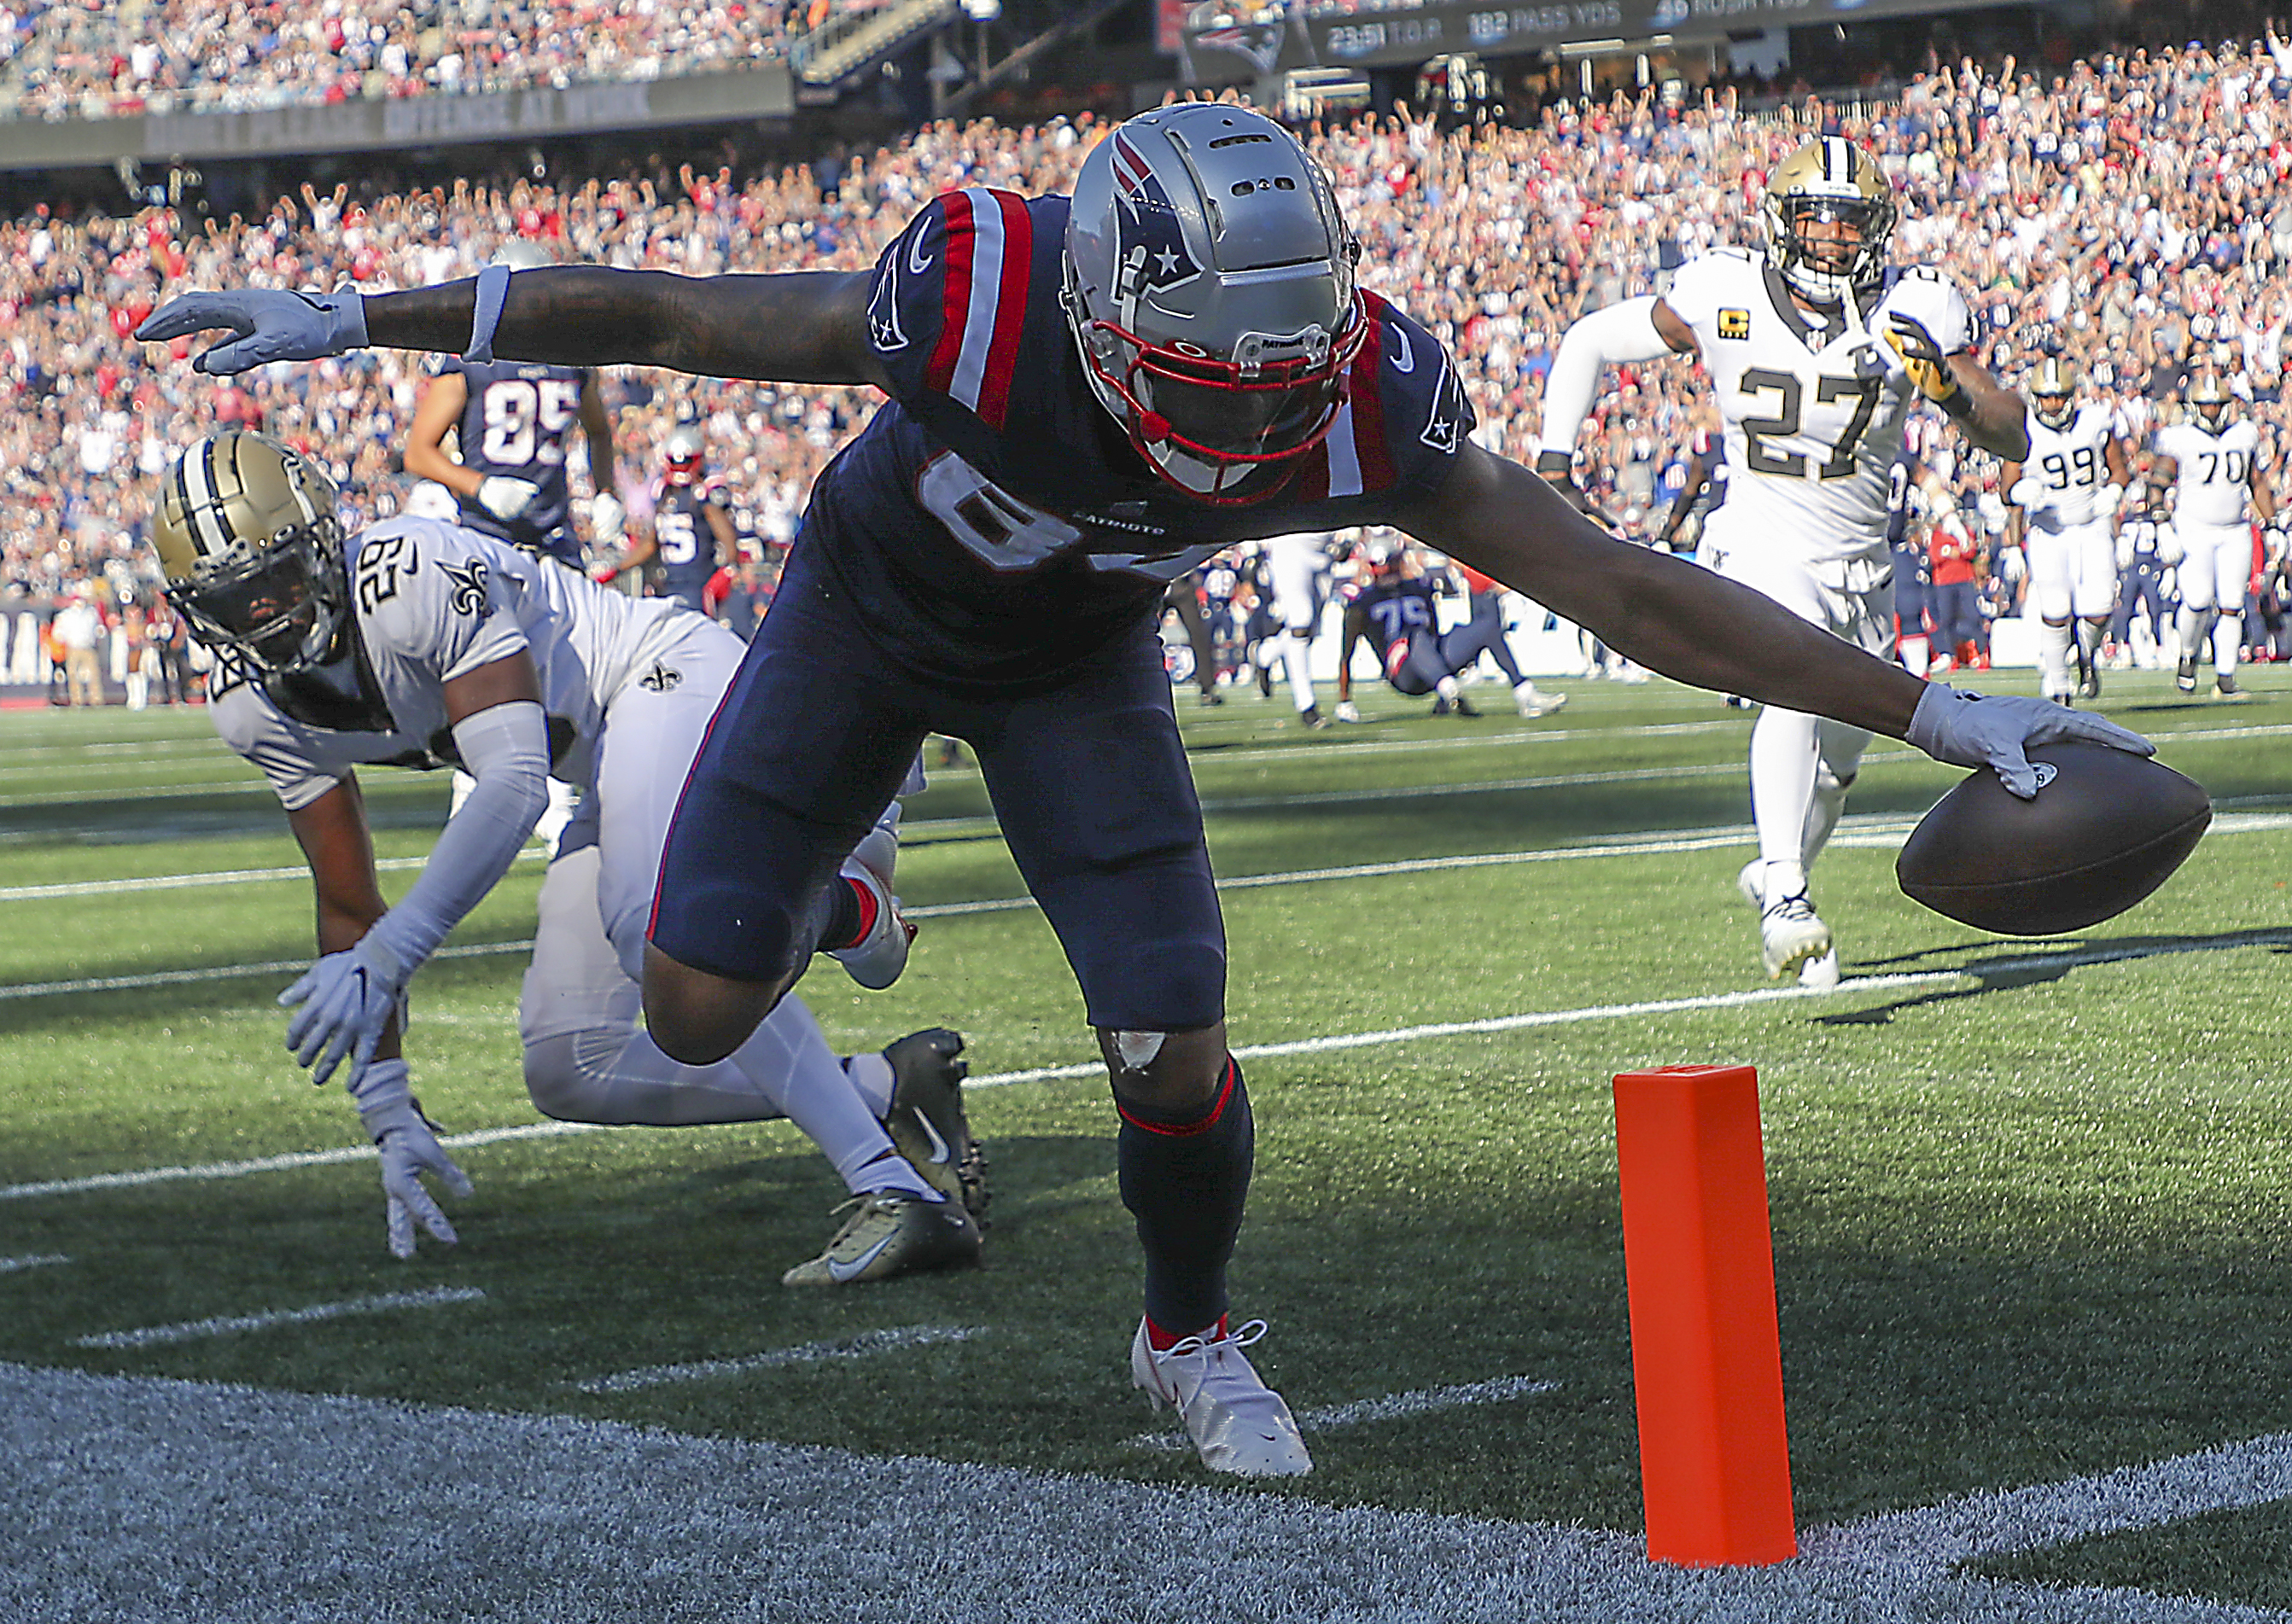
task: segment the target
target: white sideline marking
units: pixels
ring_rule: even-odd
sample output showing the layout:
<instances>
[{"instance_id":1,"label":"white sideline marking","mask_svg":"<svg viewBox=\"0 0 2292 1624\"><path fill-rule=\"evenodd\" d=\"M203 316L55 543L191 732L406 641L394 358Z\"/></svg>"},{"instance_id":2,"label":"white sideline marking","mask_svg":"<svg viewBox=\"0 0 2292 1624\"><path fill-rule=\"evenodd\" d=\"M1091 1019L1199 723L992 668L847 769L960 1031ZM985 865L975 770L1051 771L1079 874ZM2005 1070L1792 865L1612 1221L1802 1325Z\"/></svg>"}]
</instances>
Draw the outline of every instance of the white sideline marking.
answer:
<instances>
[{"instance_id":1,"label":"white sideline marking","mask_svg":"<svg viewBox=\"0 0 2292 1624\"><path fill-rule=\"evenodd\" d=\"M478 1288L439 1288L423 1291L378 1294L290 1310L278 1310L246 1315L225 1316L75 1338L70 1345L88 1348L117 1349L177 1343L213 1337L345 1317L483 1300L487 1294Z\"/></svg>"},{"instance_id":2,"label":"white sideline marking","mask_svg":"<svg viewBox=\"0 0 2292 1624\"><path fill-rule=\"evenodd\" d=\"M304 865L204 872L110 880L0 888L0 902L137 893L156 890L307 879L311 871ZM427 861L426 856L379 859L374 865L379 873L420 869ZM537 847L521 851L514 861L529 862L545 859L547 852Z\"/></svg>"},{"instance_id":3,"label":"white sideline marking","mask_svg":"<svg viewBox=\"0 0 2292 1624\"><path fill-rule=\"evenodd\" d=\"M311 959L141 973L136 975L46 983L0 985L0 1000L29 998L101 991L141 989L165 985L195 984L279 974L300 974L311 968ZM530 938L518 941L457 945L440 949L432 956L433 960L461 959L531 952L535 943Z\"/></svg>"},{"instance_id":4,"label":"white sideline marking","mask_svg":"<svg viewBox=\"0 0 2292 1624\"><path fill-rule=\"evenodd\" d=\"M1407 1392L1294 1412L1300 1433L1322 1433L1368 1423L1436 1413L1452 1409L1498 1403L1559 1389L1559 1381L1516 1376ZM1190 1441L1182 1429L1142 1434L1126 1441L1128 1448L1178 1452L1190 1448Z\"/></svg>"},{"instance_id":5,"label":"white sideline marking","mask_svg":"<svg viewBox=\"0 0 2292 1624\"><path fill-rule=\"evenodd\" d=\"M71 1260L69 1256L59 1254L27 1255L0 1258L0 1275L40 1267L69 1264Z\"/></svg>"},{"instance_id":6,"label":"white sideline marking","mask_svg":"<svg viewBox=\"0 0 2292 1624\"><path fill-rule=\"evenodd\" d=\"M1637 1535L1312 1501L1215 1483L1169 1488L1062 1474L680 1435L656 1427L0 1365L0 1588L16 1617L174 1624L186 1616L251 1619L325 1616L330 1624L385 1624L416 1617L549 1619L565 1624L649 1624L661 1618L745 1618L847 1619L863 1596L870 1617L979 1624L1023 1614L1075 1624L1129 1624L1141 1616L1214 1616L1239 1624L1762 1624L1817 1619L1884 1624L1965 1619L1985 1624L2292 1624L2291 1613L2117 1588L2059 1589L1961 1575L1956 1563L2292 1494L2292 1437L2279 1435L2108 1474L1808 1532L1802 1558L1768 1567L1690 1570L1649 1562Z\"/></svg>"},{"instance_id":7,"label":"white sideline marking","mask_svg":"<svg viewBox=\"0 0 2292 1624\"><path fill-rule=\"evenodd\" d=\"M1735 1008L1766 1002L1821 999L2078 968L2143 959L2292 942L2292 926L2197 942L2142 943L1985 961L1974 968L1844 978L1836 987L1824 989L1784 985L1668 1000L1594 1006L1239 1046L1231 1051L1239 1059L1335 1051L1432 1039L1486 1034L1590 1021ZM220 1179L249 1174L370 1160L378 1153L370 1146L286 1154L245 1162L148 1169L0 1186L0 1201L141 1186L185 1179ZM607 1130L596 1124L549 1121L440 1137L440 1145L459 1148ZM965 1087L982 1088L1095 1075L1104 1061L1095 1060L972 1076Z\"/></svg>"},{"instance_id":8,"label":"white sideline marking","mask_svg":"<svg viewBox=\"0 0 2292 1624\"><path fill-rule=\"evenodd\" d=\"M650 1366L565 1384L587 1394L605 1394L640 1390L670 1384L823 1362L852 1360L907 1348L968 1341L989 1333L986 1327L920 1325L873 1331L846 1339L811 1342L742 1357Z\"/></svg>"}]
</instances>

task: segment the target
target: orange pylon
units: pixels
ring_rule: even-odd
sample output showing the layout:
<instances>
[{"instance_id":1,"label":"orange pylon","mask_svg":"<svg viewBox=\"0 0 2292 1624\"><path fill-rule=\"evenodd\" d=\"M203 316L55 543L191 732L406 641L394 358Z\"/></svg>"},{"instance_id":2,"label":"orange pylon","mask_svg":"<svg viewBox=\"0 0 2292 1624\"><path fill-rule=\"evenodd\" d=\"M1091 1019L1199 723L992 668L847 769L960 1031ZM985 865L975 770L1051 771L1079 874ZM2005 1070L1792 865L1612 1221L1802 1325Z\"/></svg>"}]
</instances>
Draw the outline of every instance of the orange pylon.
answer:
<instances>
[{"instance_id":1,"label":"orange pylon","mask_svg":"<svg viewBox=\"0 0 2292 1624\"><path fill-rule=\"evenodd\" d=\"M1614 1081L1631 1335L1649 1557L1687 1565L1764 1564L1797 1554L1788 1452L1771 1231L1755 1068L1686 1065L1616 1075Z\"/></svg>"}]
</instances>

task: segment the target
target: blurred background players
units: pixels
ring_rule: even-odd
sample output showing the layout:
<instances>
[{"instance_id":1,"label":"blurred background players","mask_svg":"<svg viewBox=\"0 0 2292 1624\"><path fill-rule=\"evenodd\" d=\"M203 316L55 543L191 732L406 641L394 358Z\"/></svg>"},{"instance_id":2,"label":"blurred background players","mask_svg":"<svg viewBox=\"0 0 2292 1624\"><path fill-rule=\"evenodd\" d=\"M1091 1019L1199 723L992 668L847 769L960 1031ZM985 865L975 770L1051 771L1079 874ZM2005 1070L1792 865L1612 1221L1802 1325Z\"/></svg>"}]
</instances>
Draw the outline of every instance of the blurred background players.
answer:
<instances>
[{"instance_id":1,"label":"blurred background players","mask_svg":"<svg viewBox=\"0 0 2292 1624\"><path fill-rule=\"evenodd\" d=\"M729 509L729 495L721 481L707 476L704 467L704 446L699 430L690 424L678 427L669 436L664 450L664 467L655 495L650 536L598 575L599 581L609 583L628 570L652 563L658 569L658 595L674 599L698 614L708 614L707 590L722 562L738 556L738 536Z\"/></svg>"},{"instance_id":2,"label":"blurred background players","mask_svg":"<svg viewBox=\"0 0 2292 1624\"><path fill-rule=\"evenodd\" d=\"M618 495L611 421L591 368L510 361L474 362L448 355L436 359L434 374L421 390L403 454L407 473L442 486L456 499L456 522L578 569L585 567L583 544L571 522L569 454L576 428L583 436L593 486L592 525L601 547L618 543L625 510ZM553 263L551 255L534 245L517 242L494 256L493 263L522 269ZM456 454L443 447L448 433L456 438Z\"/></svg>"},{"instance_id":3,"label":"blurred background players","mask_svg":"<svg viewBox=\"0 0 2292 1624\"><path fill-rule=\"evenodd\" d=\"M2198 374L2186 394L2189 416L2159 430L2154 438L2156 477L2175 483L2174 519L2164 560L2175 566L2181 591L2178 627L2181 649L2175 680L2181 693L2197 690L2197 664L2210 639L2217 697L2234 698L2240 694L2236 675L2248 579L2252 574L2255 543L2249 514L2269 520L2276 512L2272 484L2259 463L2260 436L2251 422L2232 416L2232 398L2217 372Z\"/></svg>"},{"instance_id":4,"label":"blurred background players","mask_svg":"<svg viewBox=\"0 0 2292 1624\"><path fill-rule=\"evenodd\" d=\"M2111 663L2119 668L2154 669L2160 663L2165 639L2174 623L2165 591L2171 571L2160 555L2169 527L2168 489L2141 480L2131 485L2120 512L2116 541L2116 559L2119 573L2116 602L2110 623Z\"/></svg>"},{"instance_id":5,"label":"blurred background players","mask_svg":"<svg viewBox=\"0 0 2292 1624\"><path fill-rule=\"evenodd\" d=\"M2028 388L2032 409L2028 457L2006 465L2001 478L2013 508L2006 542L2024 546L2032 596L2040 618L2038 647L2041 695L2066 704L2075 696L2091 700L2100 694L2099 654L2114 606L2117 581L2113 525L2129 474L2120 417L2101 403L2078 401L2074 367L2057 356L2042 361Z\"/></svg>"},{"instance_id":6,"label":"blurred background players","mask_svg":"<svg viewBox=\"0 0 2292 1624\"><path fill-rule=\"evenodd\" d=\"M569 450L577 427L583 437L594 491L590 517L601 545L618 543L625 509L618 496L611 422L592 369L538 363L474 362L442 355L420 393L403 454L406 471L453 498L453 512L424 506L432 517L443 518L578 570L585 568L583 544L571 522ZM573 814L576 791L563 781L550 780L548 805L536 826L536 836L551 850ZM553 259L536 245L517 241L496 254L491 262L517 269L551 264ZM457 810L473 788L469 774L455 770L451 806ZM458 454L448 454L443 442L453 434Z\"/></svg>"}]
</instances>

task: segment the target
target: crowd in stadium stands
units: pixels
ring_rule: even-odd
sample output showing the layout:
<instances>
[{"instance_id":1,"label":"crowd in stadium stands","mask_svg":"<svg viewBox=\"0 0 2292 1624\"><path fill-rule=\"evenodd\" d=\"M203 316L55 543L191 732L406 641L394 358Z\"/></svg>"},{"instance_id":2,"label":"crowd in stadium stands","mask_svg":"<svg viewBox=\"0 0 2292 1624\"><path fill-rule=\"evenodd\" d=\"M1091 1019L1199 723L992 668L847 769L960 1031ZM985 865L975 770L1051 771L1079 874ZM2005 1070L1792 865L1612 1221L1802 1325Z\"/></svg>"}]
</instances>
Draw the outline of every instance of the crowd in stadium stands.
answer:
<instances>
[{"instance_id":1,"label":"crowd in stadium stands","mask_svg":"<svg viewBox=\"0 0 2292 1624\"><path fill-rule=\"evenodd\" d=\"M2100 57L2040 77L2014 62L1936 68L1890 100L1740 112L1724 94L1671 106L1659 95L1545 109L1534 125L1443 128L1402 114L1313 133L1364 248L1363 281L1424 319L1457 353L1487 444L1517 456L1532 453L1543 380L1560 334L1580 311L1665 285L1669 269L1707 245L1759 240L1755 204L1767 172L1817 128L1834 128L1874 149L1901 193L1896 257L1941 267L1965 290L1976 314L1981 358L2011 383L2054 346L2084 368L2088 390L2120 407L2135 448L2171 414L2193 366L2215 364L2261 428L2269 470L2292 441L2281 378L2292 295L2292 44L2272 37L2248 45ZM167 210L54 220L40 211L0 223L0 386L14 397L0 424L0 623L15 603L54 605L87 588L108 618L152 594L134 556L151 478L178 446L217 422L254 422L321 457L362 515L391 512L406 496L396 458L424 373L423 358L381 350L219 382L125 336L158 300L193 286L405 286L468 274L512 238L537 240L562 258L690 272L865 267L922 201L951 186L1063 190L1100 125L1085 117L1037 126L938 125L825 173L683 175L674 188L617 180L563 192L537 183L372 197L303 191L254 220L198 225ZM660 442L678 422L697 423L760 553L788 540L811 478L873 406L866 390L787 390L625 371L608 380L637 529ZM1693 433L1716 422L1685 359L1625 368L1584 433L1582 478L1593 495L1642 540L1659 533ZM1992 460L1965 454L1936 418L1917 428L1933 508L1957 508L1985 539L1984 600L1993 614L2011 610L2018 580ZM2272 579L2266 614L2292 594Z\"/></svg>"},{"instance_id":2,"label":"crowd in stadium stands","mask_svg":"<svg viewBox=\"0 0 2292 1624\"><path fill-rule=\"evenodd\" d=\"M792 36L855 0L517 0L507 5L473 0L328 0L308 7L269 0L31 0L0 9L0 118L81 119L149 113L222 112L314 102L663 77L714 71L784 54Z\"/></svg>"}]
</instances>

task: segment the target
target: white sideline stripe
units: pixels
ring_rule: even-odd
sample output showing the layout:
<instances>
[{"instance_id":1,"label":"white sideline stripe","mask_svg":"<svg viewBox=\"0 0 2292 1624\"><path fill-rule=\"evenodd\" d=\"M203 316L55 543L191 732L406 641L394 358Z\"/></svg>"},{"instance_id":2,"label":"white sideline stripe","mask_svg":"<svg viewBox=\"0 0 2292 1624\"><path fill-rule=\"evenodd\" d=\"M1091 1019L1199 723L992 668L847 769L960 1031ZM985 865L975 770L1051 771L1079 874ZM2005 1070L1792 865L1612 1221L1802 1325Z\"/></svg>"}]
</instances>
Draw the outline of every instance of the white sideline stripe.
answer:
<instances>
[{"instance_id":1,"label":"white sideline stripe","mask_svg":"<svg viewBox=\"0 0 2292 1624\"><path fill-rule=\"evenodd\" d=\"M308 879L310 870L304 865L204 872L99 880L0 888L0 902L124 894L167 889ZM426 856L378 859L374 865L380 873L419 869L428 861ZM541 861L548 855L538 847L520 851L515 862Z\"/></svg>"},{"instance_id":2,"label":"white sideline stripe","mask_svg":"<svg viewBox=\"0 0 2292 1624\"><path fill-rule=\"evenodd\" d=\"M69 1264L71 1260L69 1256L59 1254L27 1255L0 1258L0 1275L40 1267Z\"/></svg>"},{"instance_id":3,"label":"white sideline stripe","mask_svg":"<svg viewBox=\"0 0 2292 1624\"><path fill-rule=\"evenodd\" d=\"M868 1331L848 1339L816 1341L740 1357L643 1367L565 1384L584 1393L604 1394L640 1390L664 1385L824 1362L853 1360L908 1348L964 1342L989 1334L987 1327L918 1325Z\"/></svg>"},{"instance_id":4,"label":"white sideline stripe","mask_svg":"<svg viewBox=\"0 0 2292 1624\"><path fill-rule=\"evenodd\" d=\"M1555 1380L1516 1376L1407 1392L1295 1412L1300 1433L1321 1433L1368 1423L1415 1417L1455 1409L1503 1402L1558 1389L1562 1384ZM1127 1448L1177 1452L1191 1447L1187 1435L1182 1429L1142 1434L1126 1441Z\"/></svg>"},{"instance_id":5,"label":"white sideline stripe","mask_svg":"<svg viewBox=\"0 0 2292 1624\"><path fill-rule=\"evenodd\" d=\"M371 1144L317 1151L289 1153L232 1162L169 1166L1 1186L0 1200L23 1199L95 1190L137 1187L167 1182L230 1178L257 1173L335 1165L375 1160L379 1153ZM551 1121L466 1132L440 1138L440 1143L458 1148L603 1130L600 1124Z\"/></svg>"},{"instance_id":6,"label":"white sideline stripe","mask_svg":"<svg viewBox=\"0 0 2292 1624\"><path fill-rule=\"evenodd\" d=\"M423 1291L378 1294L295 1309L278 1310L246 1315L225 1316L75 1338L70 1345L85 1348L120 1349L175 1343L301 1323L483 1300L487 1293L473 1288L439 1288Z\"/></svg>"},{"instance_id":7,"label":"white sideline stripe","mask_svg":"<svg viewBox=\"0 0 2292 1624\"><path fill-rule=\"evenodd\" d=\"M134 990L165 985L195 984L277 974L300 974L311 967L311 959L143 973L135 975L49 983L0 985L0 1001L112 990ZM457 945L441 949L431 956L435 960L460 959L530 952L536 944L530 938L518 941Z\"/></svg>"},{"instance_id":8,"label":"white sideline stripe","mask_svg":"<svg viewBox=\"0 0 2292 1624\"><path fill-rule=\"evenodd\" d=\"M1828 989L1787 985L1669 1000L1581 1008L1240 1046L1231 1050L1239 1059L1335 1051L1457 1036L1479 1035L1591 1021L1742 1007L1765 1002L1819 999L2190 953L2292 942L2292 926L2191 943L2143 943L1989 961L1977 968L1849 977ZM365 1146L281 1154L246 1162L149 1169L0 1186L0 1201L149 1185L189 1178L210 1179L373 1159L375 1148ZM457 1148L605 1130L601 1125L551 1121L442 1137L440 1145ZM981 1088L1090 1076L1101 1072L1104 1061L1097 1060L972 1076L965 1086Z\"/></svg>"},{"instance_id":9,"label":"white sideline stripe","mask_svg":"<svg viewBox=\"0 0 2292 1624\"><path fill-rule=\"evenodd\" d=\"M971 1623L1020 1614L1089 1624L1202 1614L1241 1624L1772 1624L1780 1620L1967 1620L1987 1624L2289 1624L2282 1612L2118 1588L2039 1587L1962 1574L1959 1554L2093 1536L2280 1494L2281 1435L2099 1475L1806 1532L1802 1558L1763 1568L1687 1569L1647 1561L1642 1538L1596 1530L1313 1501L1200 1482L1184 1487L679 1434L658 1427L0 1364L0 1529L17 1531L0 1583L30 1617L180 1624L189 1598L200 1617L307 1617L319 1596L329 1624L382 1624L431 1615L617 1624L663 1617L751 1618L764 1596L779 1617L843 1620L865 1596L873 1616ZM1897 1529L1938 1533L1972 1523L1974 1539L1889 1541ZM197 1588L150 1580L191 1571Z\"/></svg>"}]
</instances>

